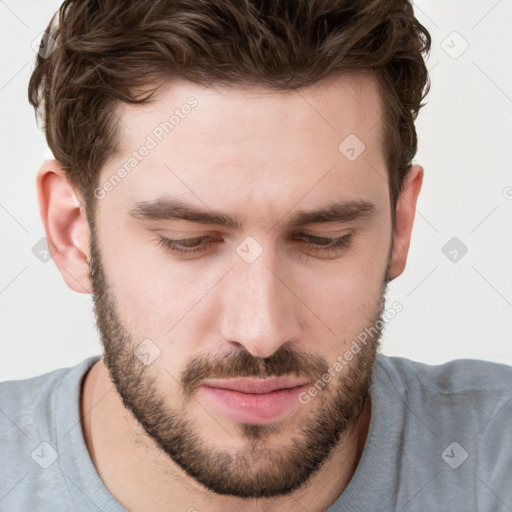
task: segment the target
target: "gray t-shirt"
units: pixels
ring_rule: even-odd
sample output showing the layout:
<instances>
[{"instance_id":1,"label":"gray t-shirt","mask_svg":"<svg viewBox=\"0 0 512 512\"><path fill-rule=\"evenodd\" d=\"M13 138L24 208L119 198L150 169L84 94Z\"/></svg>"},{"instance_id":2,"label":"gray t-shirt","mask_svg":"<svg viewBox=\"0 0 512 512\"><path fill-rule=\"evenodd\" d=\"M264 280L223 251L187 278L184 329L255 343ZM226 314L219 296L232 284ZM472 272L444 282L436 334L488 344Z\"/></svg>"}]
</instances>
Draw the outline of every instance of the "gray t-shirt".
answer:
<instances>
[{"instance_id":1,"label":"gray t-shirt","mask_svg":"<svg viewBox=\"0 0 512 512\"><path fill-rule=\"evenodd\" d=\"M379 353L372 382L372 416L366 444L359 464L348 486L328 512L451 511L512 512L512 367L476 360L456 360L442 365L432 366L397 357L388 357ZM79 413L80 386L85 372L98 360L98 356L87 359L71 369L61 369L30 379L0 383L0 512L55 512L86 511L121 512L126 510L111 495L96 472L84 442Z\"/></svg>"}]
</instances>

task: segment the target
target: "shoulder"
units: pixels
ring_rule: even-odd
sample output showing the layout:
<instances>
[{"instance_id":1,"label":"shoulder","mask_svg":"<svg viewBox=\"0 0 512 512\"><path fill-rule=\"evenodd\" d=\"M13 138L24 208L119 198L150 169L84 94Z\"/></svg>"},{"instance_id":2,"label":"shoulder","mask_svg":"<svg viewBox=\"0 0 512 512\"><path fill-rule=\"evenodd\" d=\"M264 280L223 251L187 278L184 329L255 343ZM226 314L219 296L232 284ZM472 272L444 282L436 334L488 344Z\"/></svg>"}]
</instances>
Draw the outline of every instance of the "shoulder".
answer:
<instances>
[{"instance_id":1,"label":"shoulder","mask_svg":"<svg viewBox=\"0 0 512 512\"><path fill-rule=\"evenodd\" d=\"M393 357L380 354L377 363L387 375L400 393L415 392L434 395L441 394L460 393L460 394L483 391L490 391L508 393L512 393L512 366L504 364L472 359L458 359L436 365L427 364L402 357Z\"/></svg>"},{"instance_id":2,"label":"shoulder","mask_svg":"<svg viewBox=\"0 0 512 512\"><path fill-rule=\"evenodd\" d=\"M62 380L63 376L68 372L70 368L62 368L40 375L25 379L0 382L0 425L0 430L12 437L22 440L28 438L34 427L37 419L41 428L51 416L56 388Z\"/></svg>"},{"instance_id":3,"label":"shoulder","mask_svg":"<svg viewBox=\"0 0 512 512\"><path fill-rule=\"evenodd\" d=\"M512 489L510 482L512 465L512 367L504 364L470 359L459 359L436 365L427 364L400 357L391 357L378 354L372 385L372 399L375 398L375 422L374 429L375 443L384 454L380 461L382 468L396 468L393 482L398 494L416 510L435 510L441 500L448 508L470 510L497 510L505 500L512 504Z\"/></svg>"},{"instance_id":4,"label":"shoulder","mask_svg":"<svg viewBox=\"0 0 512 512\"><path fill-rule=\"evenodd\" d=\"M36 496L45 489L43 496L62 495L66 487L59 474L58 449L58 441L57 423L61 426L78 415L79 383L89 367L99 358L91 357L71 368L62 368L30 378L0 382L0 461L0 496L6 496L1 505L10 504L9 510L34 510ZM52 495L51 489L56 490Z\"/></svg>"},{"instance_id":5,"label":"shoulder","mask_svg":"<svg viewBox=\"0 0 512 512\"><path fill-rule=\"evenodd\" d=\"M0 406L1 410L8 409L18 410L17 404L26 402L32 400L43 392L51 388L56 382L60 381L62 377L70 368L60 368L44 374L24 379L4 381L0 382Z\"/></svg>"},{"instance_id":6,"label":"shoulder","mask_svg":"<svg viewBox=\"0 0 512 512\"><path fill-rule=\"evenodd\" d=\"M512 367L508 365L480 360L466 359L459 359L436 365L422 363L404 358L379 355L376 370L380 395L392 395L401 412L403 431L411 433L411 439L434 439L440 450L454 441L463 446L467 452L474 454L480 465L480 470L488 465L508 475L512 468Z\"/></svg>"},{"instance_id":7,"label":"shoulder","mask_svg":"<svg viewBox=\"0 0 512 512\"><path fill-rule=\"evenodd\" d=\"M0 409L3 413L0 417L0 428L3 432L14 430L14 425L20 426L27 422L29 426L33 423L33 417L38 416L40 425L51 417L57 388L62 382L64 378L72 370L84 364L83 362L73 368L61 368L30 378L0 382Z\"/></svg>"},{"instance_id":8,"label":"shoulder","mask_svg":"<svg viewBox=\"0 0 512 512\"><path fill-rule=\"evenodd\" d=\"M493 416L498 409L512 421L512 367L504 364L472 359L459 359L436 365L427 364L400 357L392 357L379 355L376 370L380 385L396 395L403 403L425 415L433 414L440 422L448 420L448 416L455 414L462 416L473 423L479 423L479 418Z\"/></svg>"},{"instance_id":9,"label":"shoulder","mask_svg":"<svg viewBox=\"0 0 512 512\"><path fill-rule=\"evenodd\" d=\"M54 417L55 403L58 388L62 386L65 394L71 398L77 383L94 362L98 360L98 355L85 359L74 367L60 368L40 375L25 379L4 381L0 383L0 411L4 414L0 414L0 432L22 432L24 424L28 430L32 429L36 422L40 427L48 423Z\"/></svg>"}]
</instances>

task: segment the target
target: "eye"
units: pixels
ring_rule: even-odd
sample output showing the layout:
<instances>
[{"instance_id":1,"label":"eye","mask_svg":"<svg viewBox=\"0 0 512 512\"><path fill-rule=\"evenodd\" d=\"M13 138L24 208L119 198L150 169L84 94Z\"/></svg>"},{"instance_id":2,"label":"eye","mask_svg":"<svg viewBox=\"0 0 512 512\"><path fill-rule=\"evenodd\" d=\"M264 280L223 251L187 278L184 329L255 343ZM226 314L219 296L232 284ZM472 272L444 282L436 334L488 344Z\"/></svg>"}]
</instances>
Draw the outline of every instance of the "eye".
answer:
<instances>
[{"instance_id":1,"label":"eye","mask_svg":"<svg viewBox=\"0 0 512 512\"><path fill-rule=\"evenodd\" d=\"M179 239L170 239L166 237L160 236L158 244L175 253L181 255L189 255L198 253L204 251L205 246L206 245L202 243L211 237L205 236L197 237L193 238Z\"/></svg>"},{"instance_id":2,"label":"eye","mask_svg":"<svg viewBox=\"0 0 512 512\"><path fill-rule=\"evenodd\" d=\"M352 232L339 237L334 238L326 237L320 237L298 232L293 238L306 245L308 251L317 254L333 254L349 247L351 243ZM180 256L187 256L199 254L203 252L212 244L218 242L211 237L207 236L179 239L171 239L163 236L159 236L158 244Z\"/></svg>"},{"instance_id":3,"label":"eye","mask_svg":"<svg viewBox=\"0 0 512 512\"><path fill-rule=\"evenodd\" d=\"M334 238L326 237L319 237L302 233L300 233L294 236L306 242L308 246L308 251L315 253L333 254L349 247L352 239L352 232L339 237Z\"/></svg>"}]
</instances>

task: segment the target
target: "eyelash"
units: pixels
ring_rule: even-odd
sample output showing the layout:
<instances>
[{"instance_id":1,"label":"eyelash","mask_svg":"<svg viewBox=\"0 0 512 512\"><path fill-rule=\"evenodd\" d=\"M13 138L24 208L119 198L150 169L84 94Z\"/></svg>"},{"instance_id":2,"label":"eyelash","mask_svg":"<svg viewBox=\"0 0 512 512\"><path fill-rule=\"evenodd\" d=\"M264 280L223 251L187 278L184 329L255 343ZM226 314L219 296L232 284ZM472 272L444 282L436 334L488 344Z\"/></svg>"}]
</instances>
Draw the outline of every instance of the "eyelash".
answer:
<instances>
[{"instance_id":1,"label":"eyelash","mask_svg":"<svg viewBox=\"0 0 512 512\"><path fill-rule=\"evenodd\" d=\"M352 238L352 232L341 237L336 238L320 237L304 234L299 234L304 238L311 240L322 240L327 241L327 244L309 244L312 251L318 254L322 253L326 254L333 253L341 249L345 249L350 246ZM159 236L158 244L168 250L182 256L194 255L203 252L208 245L201 244L199 246L188 249L184 249L178 245L184 242L203 241L210 237L205 236L185 239L180 239L176 240L161 236Z\"/></svg>"}]
</instances>

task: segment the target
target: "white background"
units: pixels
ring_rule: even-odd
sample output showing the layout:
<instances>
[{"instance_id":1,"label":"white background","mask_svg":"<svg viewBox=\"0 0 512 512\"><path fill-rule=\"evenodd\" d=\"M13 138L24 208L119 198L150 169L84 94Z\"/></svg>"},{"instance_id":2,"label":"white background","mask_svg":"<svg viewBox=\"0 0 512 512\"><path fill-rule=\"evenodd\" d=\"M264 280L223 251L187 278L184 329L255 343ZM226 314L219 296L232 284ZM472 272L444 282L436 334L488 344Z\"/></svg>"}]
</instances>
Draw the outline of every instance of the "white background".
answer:
<instances>
[{"instance_id":1,"label":"white background","mask_svg":"<svg viewBox=\"0 0 512 512\"><path fill-rule=\"evenodd\" d=\"M433 36L433 48L427 64L431 72L432 89L417 121L419 151L415 160L425 168L424 186L419 199L407 270L389 286L388 306L398 299L404 308L387 326L383 339L383 352L429 363L440 363L456 358L475 358L512 364L512 30L512 2L508 0L469 0L424 1L415 2L415 14ZM70 291L53 262L41 263L32 252L32 248L44 235L36 201L35 174L43 160L52 156L36 124L33 111L27 100L27 87L35 56L32 44L37 48L41 33L61 2L36 0L0 0L0 142L2 169L0 180L1 263L0 268L0 380L27 377L78 363L86 357L100 353L101 348L95 327L91 296ZM443 254L442 247L453 237L458 237L469 251L454 264Z\"/></svg>"}]
</instances>

